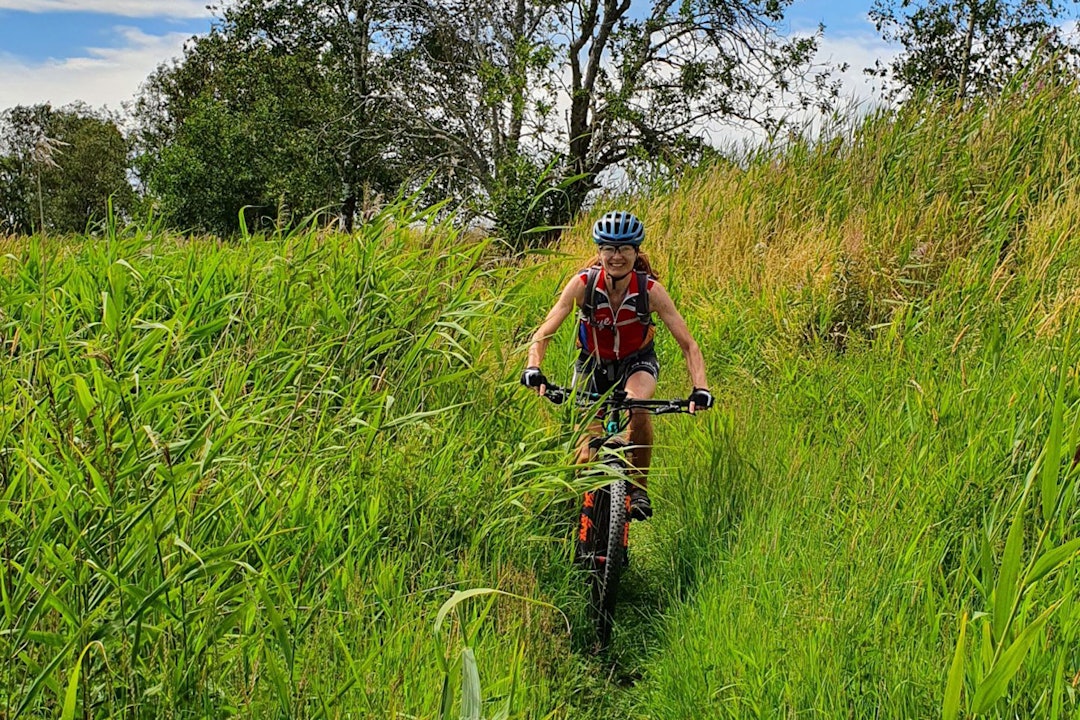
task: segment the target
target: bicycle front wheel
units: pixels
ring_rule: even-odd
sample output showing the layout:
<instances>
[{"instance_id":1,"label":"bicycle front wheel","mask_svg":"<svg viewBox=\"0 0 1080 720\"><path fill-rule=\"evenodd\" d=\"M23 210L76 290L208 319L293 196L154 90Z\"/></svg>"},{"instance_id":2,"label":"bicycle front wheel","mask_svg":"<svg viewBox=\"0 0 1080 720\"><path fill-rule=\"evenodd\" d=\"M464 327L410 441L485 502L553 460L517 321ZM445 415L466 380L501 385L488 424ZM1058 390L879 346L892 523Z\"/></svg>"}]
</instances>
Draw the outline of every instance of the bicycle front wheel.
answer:
<instances>
[{"instance_id":1,"label":"bicycle front wheel","mask_svg":"<svg viewBox=\"0 0 1080 720\"><path fill-rule=\"evenodd\" d=\"M627 557L629 526L629 499L625 481L617 480L586 495L579 534L579 556L588 571L590 586L590 609L595 628L597 645L600 650L606 649L609 645L614 624L615 609L620 579ZM621 465L616 472L622 472Z\"/></svg>"}]
</instances>

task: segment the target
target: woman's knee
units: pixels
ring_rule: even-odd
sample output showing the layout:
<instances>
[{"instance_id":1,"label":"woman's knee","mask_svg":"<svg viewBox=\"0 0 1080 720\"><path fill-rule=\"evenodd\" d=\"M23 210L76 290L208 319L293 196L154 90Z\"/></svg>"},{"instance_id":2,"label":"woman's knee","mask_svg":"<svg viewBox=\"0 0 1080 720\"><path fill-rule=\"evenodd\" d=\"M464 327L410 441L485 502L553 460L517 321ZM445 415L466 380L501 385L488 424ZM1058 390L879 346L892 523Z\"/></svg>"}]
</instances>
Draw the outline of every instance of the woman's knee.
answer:
<instances>
[{"instance_id":1,"label":"woman's knee","mask_svg":"<svg viewBox=\"0 0 1080 720\"><path fill-rule=\"evenodd\" d=\"M592 458L593 452L587 441L578 446L577 457L577 464L587 464Z\"/></svg>"}]
</instances>

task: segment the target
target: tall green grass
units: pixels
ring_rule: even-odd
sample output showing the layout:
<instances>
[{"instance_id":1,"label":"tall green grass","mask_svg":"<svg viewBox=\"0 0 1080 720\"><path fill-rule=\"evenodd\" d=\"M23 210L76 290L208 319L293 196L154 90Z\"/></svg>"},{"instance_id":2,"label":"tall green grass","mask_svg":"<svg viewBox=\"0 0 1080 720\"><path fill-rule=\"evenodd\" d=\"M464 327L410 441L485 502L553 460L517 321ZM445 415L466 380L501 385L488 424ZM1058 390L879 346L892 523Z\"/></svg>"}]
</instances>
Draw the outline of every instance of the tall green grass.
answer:
<instances>
[{"instance_id":1,"label":"tall green grass","mask_svg":"<svg viewBox=\"0 0 1080 720\"><path fill-rule=\"evenodd\" d=\"M971 696L984 686L997 650L1036 624L1037 615L1056 606L1048 627L1032 630L1033 644L998 709L1031 718L1058 702L1072 718L1078 707L1064 686L1077 672L1075 569L1020 584L1049 547L1043 536L1074 557L1077 520L1075 502L1057 504L1048 524L1040 507L1023 501L1026 476L1037 465L1054 404L1055 384L1044 376L1056 354L1048 347L1042 364L1017 362L1004 367L970 363L963 383L958 360L944 352L897 362L894 354L792 361L787 376L737 399L731 414L742 472L714 485L690 485L721 508L741 496L734 535L698 553L710 570L704 583L665 623L663 646L635 700L646 717L772 717L810 708L826 716L927 717L942 713L947 673L965 613L970 637L977 630L980 644L961 650L965 708L977 708ZM1076 495L1076 471L1052 464L1063 498ZM1008 538L1019 517L1033 529L1023 546ZM711 522L694 527L692 516L683 530L689 535L716 534ZM684 473L709 479L710 467L692 461ZM1066 388L1074 399L1065 421L1076 427L1075 379ZM710 504L695 497L687 505Z\"/></svg>"},{"instance_id":2,"label":"tall green grass","mask_svg":"<svg viewBox=\"0 0 1080 720\"><path fill-rule=\"evenodd\" d=\"M1077 558L1080 509L1076 504L1080 352L1066 337L1077 311L1080 259L1072 231L1080 214L1072 173L1078 148L1075 124L1080 107L1074 87L1019 85L999 101L969 107L916 105L870 118L844 135L691 178L672 196L642 202L638 209L657 233L659 266L696 268L674 279L724 402L711 439L679 438L663 458L681 467L676 482L660 485L666 563L696 569L694 585L671 583L678 598L665 606L656 648L635 658L645 676L617 705L622 716L651 718L824 716L829 717L1078 717ZM668 349L665 365L680 364Z\"/></svg>"},{"instance_id":3,"label":"tall green grass","mask_svg":"<svg viewBox=\"0 0 1080 720\"><path fill-rule=\"evenodd\" d=\"M588 260L587 218L568 233L561 252L535 263L499 258L496 248L402 202L350 238L308 230L229 241L173 238L159 228L107 225L96 239L4 239L0 251L0 717L667 718L706 717L1078 717L1080 660L1077 551L1080 364L1075 317L1080 299L1079 196L1074 185L1080 100L1073 87L1028 83L995 102L965 107L917 105L871 117L829 138L690 174L669 194L629 201L647 222L649 255L705 352L718 407L701 416L659 418L651 486L657 516L632 530L631 559L612 652L589 656L583 584L569 562L579 484L567 468L578 419L517 387L524 345L569 275ZM689 391L678 346L661 331L662 397ZM564 383L575 352L569 326L550 348L544 371Z\"/></svg>"},{"instance_id":4,"label":"tall green grass","mask_svg":"<svg viewBox=\"0 0 1080 720\"><path fill-rule=\"evenodd\" d=\"M183 241L134 229L72 246L32 239L11 248L0 274L3 349L0 475L0 591L0 716L13 717L76 713L83 717L262 717L429 716L437 707L440 682L431 622L449 591L481 582L536 596L538 567L552 575L545 598L572 596L559 546L537 541L534 526L506 523L506 497L518 471L538 476L563 460L559 438L523 453L518 442L535 427L511 411L485 423L491 408L508 405L500 354L506 354L509 310L495 291L518 281L493 268L486 244L465 245L449 224L409 229L431 220L402 206L390 209L356 238L327 237L313 231L237 242ZM484 668L508 668L532 684L520 701L543 702L548 680L522 663L518 642L534 642L562 623L555 612L534 610L530 617L500 616L501 638L487 634L477 645Z\"/></svg>"}]
</instances>

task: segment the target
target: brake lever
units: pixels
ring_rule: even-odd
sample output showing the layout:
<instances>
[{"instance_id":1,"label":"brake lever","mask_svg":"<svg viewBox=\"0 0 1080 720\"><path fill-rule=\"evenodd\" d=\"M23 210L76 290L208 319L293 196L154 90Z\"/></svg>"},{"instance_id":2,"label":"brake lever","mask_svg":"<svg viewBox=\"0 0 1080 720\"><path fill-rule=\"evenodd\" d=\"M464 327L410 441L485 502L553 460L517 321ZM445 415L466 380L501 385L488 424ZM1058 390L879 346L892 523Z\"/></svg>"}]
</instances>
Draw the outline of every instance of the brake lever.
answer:
<instances>
[{"instance_id":1,"label":"brake lever","mask_svg":"<svg viewBox=\"0 0 1080 720\"><path fill-rule=\"evenodd\" d=\"M560 406L566 399L567 393L563 388L548 387L545 391L545 397L555 404Z\"/></svg>"}]
</instances>

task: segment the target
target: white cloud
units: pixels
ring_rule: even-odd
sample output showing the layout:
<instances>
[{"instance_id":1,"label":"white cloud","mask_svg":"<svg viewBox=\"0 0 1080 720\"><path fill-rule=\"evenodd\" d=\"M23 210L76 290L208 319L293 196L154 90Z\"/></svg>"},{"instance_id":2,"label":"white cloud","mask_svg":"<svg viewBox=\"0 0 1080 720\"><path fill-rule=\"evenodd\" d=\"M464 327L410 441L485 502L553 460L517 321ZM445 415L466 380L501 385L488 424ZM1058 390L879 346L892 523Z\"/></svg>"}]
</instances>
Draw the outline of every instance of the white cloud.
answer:
<instances>
[{"instance_id":1,"label":"white cloud","mask_svg":"<svg viewBox=\"0 0 1080 720\"><path fill-rule=\"evenodd\" d=\"M838 67L846 65L847 69L834 75L840 82L838 112L843 119L851 120L863 116L874 107L881 104L880 80L866 75L863 69L873 67L877 59L886 65L899 51L878 37L869 33L861 33L830 36L827 32L820 40L816 61ZM703 128L703 133L715 145L729 150L759 143L767 139L761 128L732 126L724 123L710 123ZM808 123L812 134L819 132L822 126L822 119L815 110L793 112L787 119L795 124Z\"/></svg>"},{"instance_id":2,"label":"white cloud","mask_svg":"<svg viewBox=\"0 0 1080 720\"><path fill-rule=\"evenodd\" d=\"M898 52L897 48L888 44L879 37L868 34L851 35L830 37L826 34L820 41L818 59L836 64L848 64L848 69L839 76L842 83L841 95L862 102L872 101L878 98L880 94L875 83L881 82L864 74L863 69L873 67L877 60L887 65Z\"/></svg>"},{"instance_id":3,"label":"white cloud","mask_svg":"<svg viewBox=\"0 0 1080 720\"><path fill-rule=\"evenodd\" d=\"M182 48L191 33L172 33L164 35L150 35L134 28L115 28L125 41L122 46L114 48L90 48L84 56L55 59L32 63L9 55L0 54L0 76L5 79L0 85L0 108L49 102L55 107L81 100L94 107L106 106L119 111L122 102L133 99L139 86L158 65L181 54Z\"/></svg>"},{"instance_id":4,"label":"white cloud","mask_svg":"<svg viewBox=\"0 0 1080 720\"><path fill-rule=\"evenodd\" d=\"M0 0L0 10L11 10L38 13L63 12L86 12L131 17L202 18L211 16L206 0Z\"/></svg>"}]
</instances>

